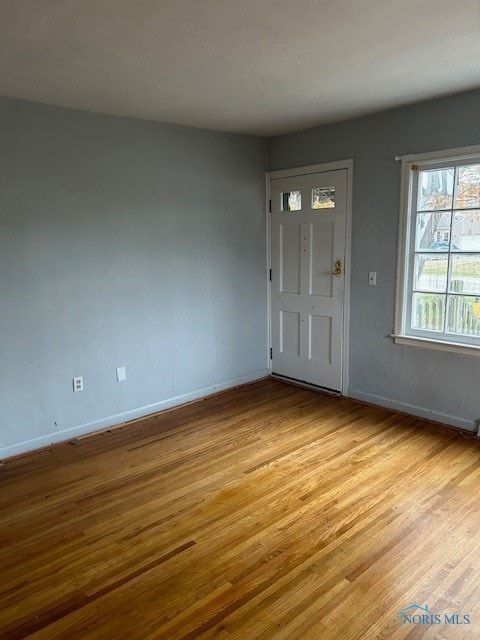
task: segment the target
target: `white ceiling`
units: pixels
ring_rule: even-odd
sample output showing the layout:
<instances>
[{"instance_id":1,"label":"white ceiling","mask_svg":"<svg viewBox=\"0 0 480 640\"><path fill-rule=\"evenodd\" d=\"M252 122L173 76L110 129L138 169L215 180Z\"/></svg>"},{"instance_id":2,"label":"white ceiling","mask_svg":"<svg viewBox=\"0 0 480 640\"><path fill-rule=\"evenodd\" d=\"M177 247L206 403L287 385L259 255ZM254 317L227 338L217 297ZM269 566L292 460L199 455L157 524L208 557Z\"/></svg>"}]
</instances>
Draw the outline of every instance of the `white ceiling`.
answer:
<instances>
[{"instance_id":1,"label":"white ceiling","mask_svg":"<svg viewBox=\"0 0 480 640\"><path fill-rule=\"evenodd\" d=\"M267 135L282 133L480 86L480 0L269 0L0 0L0 95L77 108L222 130Z\"/></svg>"}]
</instances>

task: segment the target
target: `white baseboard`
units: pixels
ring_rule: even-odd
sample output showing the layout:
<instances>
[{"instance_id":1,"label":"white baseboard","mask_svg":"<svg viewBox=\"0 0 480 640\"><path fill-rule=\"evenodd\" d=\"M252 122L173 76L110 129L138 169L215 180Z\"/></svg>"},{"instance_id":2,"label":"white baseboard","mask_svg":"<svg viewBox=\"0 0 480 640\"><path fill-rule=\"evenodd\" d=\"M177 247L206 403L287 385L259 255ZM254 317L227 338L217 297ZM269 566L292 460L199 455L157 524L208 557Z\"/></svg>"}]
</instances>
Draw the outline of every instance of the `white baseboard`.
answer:
<instances>
[{"instance_id":1,"label":"white baseboard","mask_svg":"<svg viewBox=\"0 0 480 640\"><path fill-rule=\"evenodd\" d=\"M463 429L469 431L476 432L477 428L474 422L458 417L414 405L367 393L354 389L348 389L348 397L390 409L413 415L414 416L431 420Z\"/></svg>"},{"instance_id":2,"label":"white baseboard","mask_svg":"<svg viewBox=\"0 0 480 640\"><path fill-rule=\"evenodd\" d=\"M254 373L171 398L97 420L68 428L0 448L0 460L40 448L76 437L88 434L132 420L140 418L214 394L234 387L261 379L270 375L268 368Z\"/></svg>"}]
</instances>

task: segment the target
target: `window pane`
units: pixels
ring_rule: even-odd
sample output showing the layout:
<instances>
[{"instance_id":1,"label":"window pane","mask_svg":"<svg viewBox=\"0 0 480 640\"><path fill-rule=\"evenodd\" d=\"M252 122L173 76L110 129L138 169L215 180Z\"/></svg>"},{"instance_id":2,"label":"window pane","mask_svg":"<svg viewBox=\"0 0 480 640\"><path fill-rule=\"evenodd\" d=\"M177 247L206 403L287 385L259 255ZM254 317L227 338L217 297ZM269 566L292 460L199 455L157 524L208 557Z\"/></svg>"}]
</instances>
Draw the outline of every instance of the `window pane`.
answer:
<instances>
[{"instance_id":1,"label":"window pane","mask_svg":"<svg viewBox=\"0 0 480 640\"><path fill-rule=\"evenodd\" d=\"M472 296L448 296L448 307L447 332L459 335L480 337L480 298Z\"/></svg>"},{"instance_id":2,"label":"window pane","mask_svg":"<svg viewBox=\"0 0 480 640\"><path fill-rule=\"evenodd\" d=\"M301 191L292 191L290 192L285 192L281 194L281 211L297 211L301 210Z\"/></svg>"},{"instance_id":3,"label":"window pane","mask_svg":"<svg viewBox=\"0 0 480 640\"><path fill-rule=\"evenodd\" d=\"M323 187L312 189L312 208L314 209L335 208L335 187Z\"/></svg>"},{"instance_id":4,"label":"window pane","mask_svg":"<svg viewBox=\"0 0 480 640\"><path fill-rule=\"evenodd\" d=\"M432 255L424 255L420 254L415 256L415 268L414 289L425 291L438 291L445 292L447 284L448 262L448 257L446 254Z\"/></svg>"},{"instance_id":5,"label":"window pane","mask_svg":"<svg viewBox=\"0 0 480 640\"><path fill-rule=\"evenodd\" d=\"M458 167L457 172L457 190L455 202L455 208L461 208L480 207L480 164L469 165Z\"/></svg>"},{"instance_id":6,"label":"window pane","mask_svg":"<svg viewBox=\"0 0 480 640\"><path fill-rule=\"evenodd\" d=\"M452 255L452 263L451 274L450 291L454 292L480 294L480 255Z\"/></svg>"},{"instance_id":7,"label":"window pane","mask_svg":"<svg viewBox=\"0 0 480 640\"><path fill-rule=\"evenodd\" d=\"M480 251L480 210L475 211L458 211L454 212L453 225L453 238L451 251Z\"/></svg>"},{"instance_id":8,"label":"window pane","mask_svg":"<svg viewBox=\"0 0 480 640\"><path fill-rule=\"evenodd\" d=\"M444 295L420 293L413 294L412 309L412 328L431 331L444 331L445 311L446 303Z\"/></svg>"},{"instance_id":9,"label":"window pane","mask_svg":"<svg viewBox=\"0 0 480 640\"><path fill-rule=\"evenodd\" d=\"M450 246L451 213L447 212L435 212L431 213L421 213L417 214L416 229L416 249L426 251L448 251Z\"/></svg>"},{"instance_id":10,"label":"window pane","mask_svg":"<svg viewBox=\"0 0 480 640\"><path fill-rule=\"evenodd\" d=\"M446 169L422 171L419 172L418 187L418 200L417 205L419 211L440 210L451 209L452 207L454 184L454 168L446 168Z\"/></svg>"}]
</instances>

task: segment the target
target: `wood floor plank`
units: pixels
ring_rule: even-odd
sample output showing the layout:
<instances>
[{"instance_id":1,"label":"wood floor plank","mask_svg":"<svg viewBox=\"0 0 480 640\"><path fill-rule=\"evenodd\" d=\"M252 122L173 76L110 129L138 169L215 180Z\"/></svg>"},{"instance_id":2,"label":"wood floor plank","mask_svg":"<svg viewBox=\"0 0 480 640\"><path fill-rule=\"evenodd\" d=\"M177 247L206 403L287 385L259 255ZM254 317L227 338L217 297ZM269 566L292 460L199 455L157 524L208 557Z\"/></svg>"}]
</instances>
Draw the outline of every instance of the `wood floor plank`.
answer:
<instances>
[{"instance_id":1,"label":"wood floor plank","mask_svg":"<svg viewBox=\"0 0 480 640\"><path fill-rule=\"evenodd\" d=\"M307 640L398 640L418 638L451 638L456 640L480 637L480 447L478 441L425 421L289 385L269 379L91 436L7 461L0 466L0 568L0 638L7 640ZM399 625L398 611L409 604L429 604L431 612L470 614L471 625Z\"/></svg>"}]
</instances>

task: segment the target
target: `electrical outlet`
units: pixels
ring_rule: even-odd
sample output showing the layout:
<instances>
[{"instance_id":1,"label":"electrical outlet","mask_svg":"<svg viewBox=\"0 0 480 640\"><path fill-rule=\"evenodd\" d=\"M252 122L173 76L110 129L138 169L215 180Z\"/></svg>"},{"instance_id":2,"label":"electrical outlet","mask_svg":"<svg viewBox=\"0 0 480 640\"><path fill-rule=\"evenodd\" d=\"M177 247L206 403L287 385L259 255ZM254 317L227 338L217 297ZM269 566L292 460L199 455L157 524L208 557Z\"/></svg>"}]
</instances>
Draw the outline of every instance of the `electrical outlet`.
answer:
<instances>
[{"instance_id":1,"label":"electrical outlet","mask_svg":"<svg viewBox=\"0 0 480 640\"><path fill-rule=\"evenodd\" d=\"M80 392L84 390L83 379L83 377L79 376L81 377L74 377L73 380L73 391L76 392Z\"/></svg>"},{"instance_id":2,"label":"electrical outlet","mask_svg":"<svg viewBox=\"0 0 480 640\"><path fill-rule=\"evenodd\" d=\"M117 367L116 370L116 377L118 382L126 381L126 367L124 366L122 367Z\"/></svg>"},{"instance_id":3,"label":"electrical outlet","mask_svg":"<svg viewBox=\"0 0 480 640\"><path fill-rule=\"evenodd\" d=\"M375 286L376 284L377 272L373 271L372 270L369 274L368 281L369 285Z\"/></svg>"}]
</instances>

